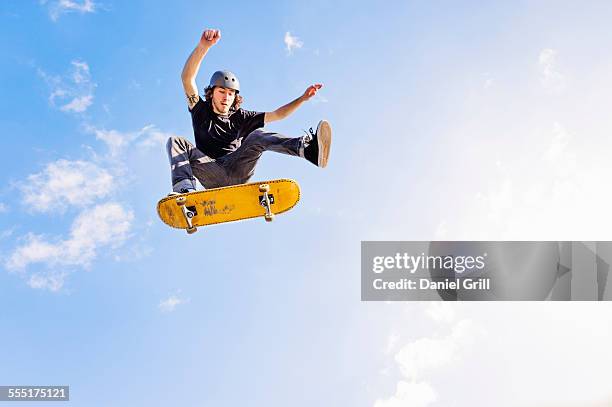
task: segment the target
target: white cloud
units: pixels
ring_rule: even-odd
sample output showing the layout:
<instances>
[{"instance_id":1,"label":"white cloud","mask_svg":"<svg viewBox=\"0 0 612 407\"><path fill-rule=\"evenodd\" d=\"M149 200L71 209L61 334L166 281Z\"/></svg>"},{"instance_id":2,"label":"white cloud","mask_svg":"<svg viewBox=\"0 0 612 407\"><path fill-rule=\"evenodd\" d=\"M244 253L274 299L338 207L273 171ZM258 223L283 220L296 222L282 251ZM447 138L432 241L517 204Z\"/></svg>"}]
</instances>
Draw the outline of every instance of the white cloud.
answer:
<instances>
[{"instance_id":1,"label":"white cloud","mask_svg":"<svg viewBox=\"0 0 612 407\"><path fill-rule=\"evenodd\" d=\"M419 171L410 180L417 183L417 188L395 197L404 204L390 204L397 211L378 218L364 235L384 240L399 240L408 233L413 239L430 240L438 224L445 240L609 240L612 220L608 215L612 199L609 183L609 152L612 146L609 116L611 77L608 58L601 58L602 42L588 42L588 50L568 53L568 61L576 75L566 77L565 96L553 99L543 84L546 72L565 72L561 52L551 61L544 57L540 71L536 55L530 62L533 73L501 70L495 73L493 87L482 89L482 79L447 98L454 113L447 117L448 125L429 127L426 119L410 122L427 135L441 136L436 142L420 144L418 153L413 156ZM610 400L609 369L612 356L609 345L612 341L611 305L601 302L509 302L467 303L458 303L455 310L471 310L471 320L487 328L488 336L466 357L434 370L430 383L439 392L437 405L486 406L493 400L502 407L591 406L591 400ZM390 332L397 333L398 320L408 326L401 336L423 335L413 317L385 315L390 322ZM373 162L371 167L393 174L394 166L382 161ZM406 180L407 169L384 185L391 187ZM379 345L381 352L386 350L386 335ZM381 393L385 399L394 393L394 388ZM457 106L455 100L468 100L464 107ZM390 378L384 377L386 388Z\"/></svg>"},{"instance_id":2,"label":"white cloud","mask_svg":"<svg viewBox=\"0 0 612 407\"><path fill-rule=\"evenodd\" d=\"M146 148L156 147L161 145L165 145L168 138L172 136L176 136L175 134L166 132L162 132L153 125L147 125L140 130L137 134L136 138L136 142L138 146Z\"/></svg>"},{"instance_id":3,"label":"white cloud","mask_svg":"<svg viewBox=\"0 0 612 407\"><path fill-rule=\"evenodd\" d=\"M76 84L86 83L90 82L90 72L89 65L85 62L76 60L71 62L75 69L72 75L73 82Z\"/></svg>"},{"instance_id":4,"label":"white cloud","mask_svg":"<svg viewBox=\"0 0 612 407\"><path fill-rule=\"evenodd\" d=\"M119 187L118 176L126 171L122 162L114 159L127 152L128 147L142 149L161 147L172 134L163 132L153 125L148 125L137 131L124 133L114 130L102 130L89 126L85 127L107 145L110 152L95 161L78 160L74 161L62 159L49 163L41 172L30 175L15 186L23 193L22 203L31 211L47 213L61 211L71 206L83 208L71 225L69 237L43 235L34 233L19 237L17 246L3 262L7 269L25 273L30 265L42 265L50 269L43 272L37 270L26 276L31 287L56 291L61 289L68 274L56 270L61 267L87 268L96 259L101 247L116 249L127 241L134 214L114 203L99 204L100 199L109 199ZM122 256L115 251L113 258L118 261L131 260L150 254L150 249L143 243L129 249ZM83 81L82 77L77 75L75 82ZM86 72L85 67L80 67L81 72ZM0 212L3 207L0 201Z\"/></svg>"},{"instance_id":5,"label":"white cloud","mask_svg":"<svg viewBox=\"0 0 612 407\"><path fill-rule=\"evenodd\" d=\"M163 300L159 303L158 307L162 312L166 313L173 312L178 305L187 303L191 300L188 298L183 298L179 297L180 292L170 295L169 297Z\"/></svg>"},{"instance_id":6,"label":"white cloud","mask_svg":"<svg viewBox=\"0 0 612 407\"><path fill-rule=\"evenodd\" d=\"M27 237L27 243L17 248L10 257L6 263L7 268L10 270L21 270L31 263L36 263L48 261L50 259L61 259L61 245L47 242L40 236L29 234Z\"/></svg>"},{"instance_id":7,"label":"white cloud","mask_svg":"<svg viewBox=\"0 0 612 407\"><path fill-rule=\"evenodd\" d=\"M455 312L455 304L449 304L438 302L432 302L421 307L425 315L433 320L443 324L436 327L446 330L450 327L450 332L444 336L437 333L428 336L423 336L405 344L395 353L394 358L402 377L397 382L395 394L388 398L379 398L374 402L374 407L393 407L416 406L426 407L438 400L438 396L432 385L424 379L435 372L441 372L451 365L462 360L475 343L486 335L486 331L481 326L466 318L457 319ZM389 349L394 348L399 336L396 332L389 336L385 352L389 354ZM414 308L410 307L411 320L415 318ZM407 334L414 332L412 328Z\"/></svg>"},{"instance_id":8,"label":"white cloud","mask_svg":"<svg viewBox=\"0 0 612 407\"><path fill-rule=\"evenodd\" d=\"M32 288L37 289L45 289L50 291L55 292L59 291L64 285L65 279L68 273L64 272L42 272L40 273L35 273L31 275L28 281L28 285Z\"/></svg>"},{"instance_id":9,"label":"white cloud","mask_svg":"<svg viewBox=\"0 0 612 407\"><path fill-rule=\"evenodd\" d=\"M61 106L60 110L67 112L71 112L70 111L78 113L83 112L92 104L93 95L85 95L87 96L76 97L70 102L62 106Z\"/></svg>"},{"instance_id":10,"label":"white cloud","mask_svg":"<svg viewBox=\"0 0 612 407\"><path fill-rule=\"evenodd\" d=\"M557 94L563 92L566 87L566 79L564 75L557 70L557 52L552 49L545 49L540 52L538 59L538 64L541 76L541 81L545 89Z\"/></svg>"},{"instance_id":11,"label":"white cloud","mask_svg":"<svg viewBox=\"0 0 612 407\"><path fill-rule=\"evenodd\" d=\"M589 145L588 137L574 137L561 123L555 122L546 130L531 131L528 138L518 140L497 150L499 162L488 174L484 172L473 180L475 185L481 185L481 190L477 193L461 219L457 219L449 226L450 230L459 230L469 225L473 238L496 239L523 239L529 232L529 237L545 240L596 240L595 231L609 230L612 224L605 215L612 197L602 189L602 176L605 172L607 144L605 140L596 149ZM600 234L600 238L605 240L605 234Z\"/></svg>"},{"instance_id":12,"label":"white cloud","mask_svg":"<svg viewBox=\"0 0 612 407\"><path fill-rule=\"evenodd\" d=\"M156 126L150 124L137 131L133 132L123 132L115 130L111 130L99 129L88 125L87 130L95 135L97 139L103 141L108 147L111 156L115 157L124 153L129 146L135 146L141 148L158 148L164 146L168 138L177 135L172 133L160 131Z\"/></svg>"},{"instance_id":13,"label":"white cloud","mask_svg":"<svg viewBox=\"0 0 612 407\"><path fill-rule=\"evenodd\" d=\"M116 130L111 130L99 129L92 127L87 127L88 131L95 133L96 139L100 140L106 144L110 152L110 155L113 156L119 155L130 142L130 133L123 133Z\"/></svg>"},{"instance_id":14,"label":"white cloud","mask_svg":"<svg viewBox=\"0 0 612 407\"><path fill-rule=\"evenodd\" d=\"M513 401L501 405L521 407L550 406L591 406L603 400L610 400L612 393L609 383L609 367L612 362L612 353L608 351L612 338L612 304L604 302L520 302L490 303L486 308L479 304L467 304L465 308L471 310L471 319L487 326L488 336L473 359L467 361L463 369L474 372L482 370L481 363L489 363L497 368L494 377L482 378L481 386L488 389L489 394L513 393ZM583 375L577 372L590 372Z\"/></svg>"},{"instance_id":15,"label":"white cloud","mask_svg":"<svg viewBox=\"0 0 612 407\"><path fill-rule=\"evenodd\" d=\"M26 243L16 248L6 261L5 265L9 270L22 272L33 264L46 264L51 270L44 274L33 274L30 278L30 286L38 288L47 288L55 291L61 288L65 271L52 271L57 267L67 266L88 267L91 261L95 259L100 248L105 247L116 248L122 245L128 237L134 216L132 211L126 209L117 203L105 203L82 211L71 226L70 236L66 239L49 239L43 236L32 234L27 235Z\"/></svg>"},{"instance_id":16,"label":"white cloud","mask_svg":"<svg viewBox=\"0 0 612 407\"><path fill-rule=\"evenodd\" d=\"M374 405L374 407L426 407L437 400L437 396L433 388L428 383L422 382L418 383L414 382L398 381L395 395L386 400L377 400Z\"/></svg>"},{"instance_id":17,"label":"white cloud","mask_svg":"<svg viewBox=\"0 0 612 407\"><path fill-rule=\"evenodd\" d=\"M1 202L0 203L0 214L3 213L4 213L8 212L8 208L7 205Z\"/></svg>"},{"instance_id":18,"label":"white cloud","mask_svg":"<svg viewBox=\"0 0 612 407\"><path fill-rule=\"evenodd\" d=\"M40 0L40 4L48 8L50 18L54 21L57 21L62 14L70 13L74 13L74 12L82 14L89 13L94 13L97 9L97 4L90 0L77 1L71 0Z\"/></svg>"},{"instance_id":19,"label":"white cloud","mask_svg":"<svg viewBox=\"0 0 612 407\"><path fill-rule=\"evenodd\" d=\"M49 103L53 106L59 106L60 110L66 112L81 113L87 110L88 107L92 105L94 96L93 94L96 84L92 82L89 65L85 62L80 60L73 60L71 63L72 68L70 73L61 76L48 74L43 70L38 67L38 74L48 85L52 89L49 98Z\"/></svg>"},{"instance_id":20,"label":"white cloud","mask_svg":"<svg viewBox=\"0 0 612 407\"><path fill-rule=\"evenodd\" d=\"M284 38L284 43L286 48L287 54L291 54L295 48L296 49L302 48L303 44L303 42L299 40L299 38L291 35L290 32L286 32Z\"/></svg>"},{"instance_id":21,"label":"white cloud","mask_svg":"<svg viewBox=\"0 0 612 407\"><path fill-rule=\"evenodd\" d=\"M577 406L602 407L611 405L602 402L612 400L608 372L612 359L612 352L608 351L612 336L612 303L600 302L550 302L477 302L435 303L419 305L429 317L441 310L435 304L452 307L453 323L437 325L420 324L422 315L416 312L417 306L380 310L391 323L388 331L403 337L416 336L416 340L410 340L394 358L404 366L397 378L392 377L394 369L387 369L380 377L386 392L371 404L375 407L426 405L487 406L496 396L500 407L572 407ZM381 341L380 349L386 353L386 343ZM405 371L410 370L417 370L416 375ZM588 375L574 373L589 371ZM424 339L430 342L426 347ZM429 398L419 396L430 394Z\"/></svg>"},{"instance_id":22,"label":"white cloud","mask_svg":"<svg viewBox=\"0 0 612 407\"><path fill-rule=\"evenodd\" d=\"M105 197L111 193L114 187L114 177L106 170L90 162L84 161L70 161L62 159L47 165L42 172L28 176L27 181L19 187L24 196L24 203L28 208L36 211L45 212L52 210L63 209L68 205L79 206L84 206L92 203L96 200Z\"/></svg>"},{"instance_id":23,"label":"white cloud","mask_svg":"<svg viewBox=\"0 0 612 407\"><path fill-rule=\"evenodd\" d=\"M421 338L402 347L394 357L399 366L401 371L405 377L414 380L421 377L432 370L442 367L458 360L463 346L469 343L478 332L469 320L461 320L454 326L450 335L443 337Z\"/></svg>"}]
</instances>

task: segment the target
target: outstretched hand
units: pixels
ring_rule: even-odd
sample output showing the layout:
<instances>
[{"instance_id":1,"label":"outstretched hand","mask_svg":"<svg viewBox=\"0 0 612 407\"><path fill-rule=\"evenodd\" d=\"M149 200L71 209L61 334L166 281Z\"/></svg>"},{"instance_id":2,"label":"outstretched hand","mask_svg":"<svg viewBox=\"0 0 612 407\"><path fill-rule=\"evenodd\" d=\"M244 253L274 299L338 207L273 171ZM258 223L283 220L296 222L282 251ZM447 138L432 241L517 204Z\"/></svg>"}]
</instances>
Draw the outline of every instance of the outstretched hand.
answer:
<instances>
[{"instance_id":1,"label":"outstretched hand","mask_svg":"<svg viewBox=\"0 0 612 407\"><path fill-rule=\"evenodd\" d=\"M206 29L203 33L200 40L200 45L207 47L211 47L217 43L217 41L221 38L221 34L220 30L214 29Z\"/></svg>"},{"instance_id":2,"label":"outstretched hand","mask_svg":"<svg viewBox=\"0 0 612 407\"><path fill-rule=\"evenodd\" d=\"M316 94L318 90L322 88L323 84L313 84L308 87L302 96L303 101L307 101L310 99Z\"/></svg>"}]
</instances>

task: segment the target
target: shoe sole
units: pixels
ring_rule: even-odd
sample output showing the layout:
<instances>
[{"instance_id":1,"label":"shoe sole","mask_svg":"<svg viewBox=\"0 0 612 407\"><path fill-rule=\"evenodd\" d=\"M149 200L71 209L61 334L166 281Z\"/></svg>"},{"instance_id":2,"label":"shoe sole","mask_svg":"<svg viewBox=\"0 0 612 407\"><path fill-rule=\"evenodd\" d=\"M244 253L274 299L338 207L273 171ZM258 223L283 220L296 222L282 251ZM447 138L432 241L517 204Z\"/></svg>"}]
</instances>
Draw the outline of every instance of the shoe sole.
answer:
<instances>
[{"instance_id":1,"label":"shoe sole","mask_svg":"<svg viewBox=\"0 0 612 407\"><path fill-rule=\"evenodd\" d=\"M330 152L331 145L332 131L331 126L327 120L321 120L317 127L318 151L319 151L318 164L319 167L324 168L327 166Z\"/></svg>"}]
</instances>

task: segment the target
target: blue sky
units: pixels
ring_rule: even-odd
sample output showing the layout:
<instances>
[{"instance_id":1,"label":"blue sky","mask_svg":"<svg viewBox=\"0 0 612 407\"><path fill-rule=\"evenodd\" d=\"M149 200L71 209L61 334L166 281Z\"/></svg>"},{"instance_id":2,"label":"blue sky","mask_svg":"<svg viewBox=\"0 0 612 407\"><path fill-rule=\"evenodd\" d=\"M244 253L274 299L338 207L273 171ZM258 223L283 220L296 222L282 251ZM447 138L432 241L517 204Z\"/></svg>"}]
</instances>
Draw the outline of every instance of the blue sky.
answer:
<instances>
[{"instance_id":1,"label":"blue sky","mask_svg":"<svg viewBox=\"0 0 612 407\"><path fill-rule=\"evenodd\" d=\"M501 406L582 405L611 397L604 381L612 328L607 304L392 304L359 302L360 240L505 239L608 240L612 224L606 214L612 200L609 185L611 48L612 6L606 2L442 2L404 1L375 6L370 2L181 2L16 0L0 4L0 132L6 151L0 185L0 316L2 322L0 384L70 384L72 406L341 405L381 407L491 405L490 399L505 394ZM302 199L296 208L269 224L256 220L207 228L191 236L168 228L157 219L155 203L171 189L164 143L169 135L193 136L180 79L182 67L204 28L220 28L223 37L204 59L197 83L201 90L214 70L228 67L240 77L246 109L270 111L295 98L312 82L325 84L317 97L271 129L294 136L326 117L335 129L330 166L323 171L298 158L265 153L253 179L294 178L302 185ZM476 374L486 395L478 400L469 388L475 381ZM570 370L554 368L559 354ZM594 371L591 379L571 371Z\"/></svg>"}]
</instances>

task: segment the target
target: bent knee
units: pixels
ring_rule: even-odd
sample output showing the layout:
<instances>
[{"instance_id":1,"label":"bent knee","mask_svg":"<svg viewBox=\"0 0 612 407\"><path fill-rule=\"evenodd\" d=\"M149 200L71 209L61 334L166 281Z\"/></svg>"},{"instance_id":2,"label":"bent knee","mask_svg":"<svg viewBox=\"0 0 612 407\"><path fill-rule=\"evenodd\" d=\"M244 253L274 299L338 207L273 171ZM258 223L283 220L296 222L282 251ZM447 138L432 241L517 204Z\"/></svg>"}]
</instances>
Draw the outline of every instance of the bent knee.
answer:
<instances>
[{"instance_id":1,"label":"bent knee","mask_svg":"<svg viewBox=\"0 0 612 407\"><path fill-rule=\"evenodd\" d=\"M167 141L167 144L170 145L177 143L186 141L187 140L183 137L177 136L170 136Z\"/></svg>"},{"instance_id":2,"label":"bent knee","mask_svg":"<svg viewBox=\"0 0 612 407\"><path fill-rule=\"evenodd\" d=\"M187 146L191 145L190 144L186 138L178 136L170 136L167 141L166 146L167 150L169 151L177 148L183 151Z\"/></svg>"}]
</instances>

